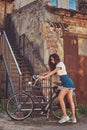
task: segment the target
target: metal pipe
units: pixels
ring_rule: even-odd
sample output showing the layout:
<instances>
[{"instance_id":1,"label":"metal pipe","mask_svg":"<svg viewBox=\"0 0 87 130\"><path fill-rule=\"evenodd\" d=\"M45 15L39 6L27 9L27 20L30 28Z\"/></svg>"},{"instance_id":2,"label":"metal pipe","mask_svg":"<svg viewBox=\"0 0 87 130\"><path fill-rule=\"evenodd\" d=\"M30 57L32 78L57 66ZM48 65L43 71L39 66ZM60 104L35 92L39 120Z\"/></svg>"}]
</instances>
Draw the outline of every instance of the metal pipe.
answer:
<instances>
[{"instance_id":1,"label":"metal pipe","mask_svg":"<svg viewBox=\"0 0 87 130\"><path fill-rule=\"evenodd\" d=\"M22 73L20 69L16 59L11 47L7 37L5 31L3 31L3 33L6 39L7 43L12 55L16 65L20 76L21 74L22 76Z\"/></svg>"}]
</instances>

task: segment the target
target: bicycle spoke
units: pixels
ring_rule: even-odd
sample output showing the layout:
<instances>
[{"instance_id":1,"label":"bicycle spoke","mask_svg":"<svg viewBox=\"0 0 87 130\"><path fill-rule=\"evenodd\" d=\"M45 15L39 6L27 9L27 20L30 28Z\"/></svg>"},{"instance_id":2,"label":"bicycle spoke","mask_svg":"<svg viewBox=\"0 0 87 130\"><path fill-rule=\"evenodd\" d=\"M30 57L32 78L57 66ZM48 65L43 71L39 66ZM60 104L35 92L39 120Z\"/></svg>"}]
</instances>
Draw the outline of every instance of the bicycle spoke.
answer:
<instances>
[{"instance_id":1,"label":"bicycle spoke","mask_svg":"<svg viewBox=\"0 0 87 130\"><path fill-rule=\"evenodd\" d=\"M7 103L7 112L9 116L13 119L18 120L23 120L30 116L33 111L33 102L32 98L25 94L16 94L11 97L9 99Z\"/></svg>"}]
</instances>

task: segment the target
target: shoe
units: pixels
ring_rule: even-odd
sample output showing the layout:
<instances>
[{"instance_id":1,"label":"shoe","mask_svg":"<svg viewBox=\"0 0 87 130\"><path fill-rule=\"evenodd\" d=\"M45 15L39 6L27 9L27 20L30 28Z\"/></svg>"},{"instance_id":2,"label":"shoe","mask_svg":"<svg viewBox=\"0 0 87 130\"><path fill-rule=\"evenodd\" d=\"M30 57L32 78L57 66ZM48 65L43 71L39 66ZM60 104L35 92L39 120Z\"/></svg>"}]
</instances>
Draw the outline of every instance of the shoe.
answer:
<instances>
[{"instance_id":1,"label":"shoe","mask_svg":"<svg viewBox=\"0 0 87 130\"><path fill-rule=\"evenodd\" d=\"M61 124L66 122L70 120L69 116L64 116L60 119L62 120L59 120L60 125Z\"/></svg>"},{"instance_id":2,"label":"shoe","mask_svg":"<svg viewBox=\"0 0 87 130\"><path fill-rule=\"evenodd\" d=\"M71 117L71 122L73 123L77 123L76 117Z\"/></svg>"}]
</instances>

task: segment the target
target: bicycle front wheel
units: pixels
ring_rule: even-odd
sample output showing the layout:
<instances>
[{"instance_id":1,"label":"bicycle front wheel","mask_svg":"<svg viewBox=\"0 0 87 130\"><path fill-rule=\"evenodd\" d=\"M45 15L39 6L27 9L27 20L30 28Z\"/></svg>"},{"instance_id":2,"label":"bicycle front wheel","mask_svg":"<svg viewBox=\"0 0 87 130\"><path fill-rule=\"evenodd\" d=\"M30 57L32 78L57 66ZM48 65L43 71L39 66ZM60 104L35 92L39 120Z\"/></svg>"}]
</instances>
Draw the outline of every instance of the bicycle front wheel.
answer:
<instances>
[{"instance_id":1,"label":"bicycle front wheel","mask_svg":"<svg viewBox=\"0 0 87 130\"><path fill-rule=\"evenodd\" d=\"M27 118L32 114L34 107L34 103L31 97L31 96L28 95L24 93L17 93L15 94L8 99L7 104L7 108L6 106L7 112L7 113L9 116L11 118L15 120L23 120Z\"/></svg>"}]
</instances>

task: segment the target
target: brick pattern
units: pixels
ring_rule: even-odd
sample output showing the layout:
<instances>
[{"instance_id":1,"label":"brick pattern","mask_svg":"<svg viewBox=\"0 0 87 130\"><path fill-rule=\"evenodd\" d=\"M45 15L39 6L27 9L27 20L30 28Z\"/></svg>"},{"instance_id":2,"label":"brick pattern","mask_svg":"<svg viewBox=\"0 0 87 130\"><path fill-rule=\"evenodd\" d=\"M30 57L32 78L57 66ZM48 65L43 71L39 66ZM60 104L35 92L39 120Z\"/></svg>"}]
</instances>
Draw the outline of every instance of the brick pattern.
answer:
<instances>
[{"instance_id":1,"label":"brick pattern","mask_svg":"<svg viewBox=\"0 0 87 130\"><path fill-rule=\"evenodd\" d=\"M7 2L5 6L5 1L0 1L0 28L4 28L5 27L4 23L6 15L7 14L11 13L13 10L13 3L11 3Z\"/></svg>"}]
</instances>

